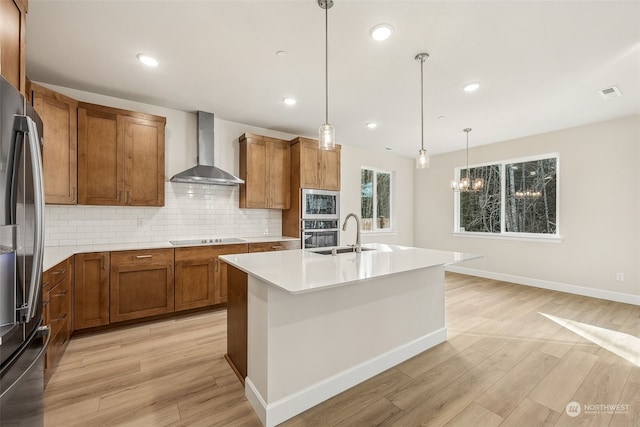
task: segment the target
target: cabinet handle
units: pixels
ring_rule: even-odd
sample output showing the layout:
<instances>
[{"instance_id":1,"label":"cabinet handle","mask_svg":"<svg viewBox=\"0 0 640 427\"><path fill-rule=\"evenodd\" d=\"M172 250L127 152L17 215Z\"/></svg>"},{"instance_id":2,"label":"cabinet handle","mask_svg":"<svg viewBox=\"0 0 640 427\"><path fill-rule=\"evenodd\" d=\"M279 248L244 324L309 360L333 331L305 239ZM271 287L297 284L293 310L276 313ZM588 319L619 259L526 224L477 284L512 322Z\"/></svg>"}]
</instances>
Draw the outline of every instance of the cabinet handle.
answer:
<instances>
[{"instance_id":1,"label":"cabinet handle","mask_svg":"<svg viewBox=\"0 0 640 427\"><path fill-rule=\"evenodd\" d=\"M126 204L129 204L130 202L130 192L128 189L126 192Z\"/></svg>"},{"instance_id":2,"label":"cabinet handle","mask_svg":"<svg viewBox=\"0 0 640 427\"><path fill-rule=\"evenodd\" d=\"M76 201L76 187L72 187L72 191L71 194L72 198L71 201L74 202Z\"/></svg>"},{"instance_id":3,"label":"cabinet handle","mask_svg":"<svg viewBox=\"0 0 640 427\"><path fill-rule=\"evenodd\" d=\"M271 249L278 251L276 250L282 250L286 249L285 246L281 245L274 245L276 246L272 246Z\"/></svg>"},{"instance_id":4,"label":"cabinet handle","mask_svg":"<svg viewBox=\"0 0 640 427\"><path fill-rule=\"evenodd\" d=\"M59 293L51 295L53 296L51 297L62 297L66 296L67 292L67 290L63 291Z\"/></svg>"},{"instance_id":5,"label":"cabinet handle","mask_svg":"<svg viewBox=\"0 0 640 427\"><path fill-rule=\"evenodd\" d=\"M64 320L67 316L67 313L64 313L61 317L54 319L51 320L53 321L60 321Z\"/></svg>"},{"instance_id":6,"label":"cabinet handle","mask_svg":"<svg viewBox=\"0 0 640 427\"><path fill-rule=\"evenodd\" d=\"M60 269L62 270L52 272L51 274L56 275L60 274L64 274L66 271L66 269Z\"/></svg>"},{"instance_id":7,"label":"cabinet handle","mask_svg":"<svg viewBox=\"0 0 640 427\"><path fill-rule=\"evenodd\" d=\"M219 259L216 258L215 261L215 272L218 272L219 270Z\"/></svg>"},{"instance_id":8,"label":"cabinet handle","mask_svg":"<svg viewBox=\"0 0 640 427\"><path fill-rule=\"evenodd\" d=\"M118 192L118 196L117 198L118 202L122 202L122 192L120 189Z\"/></svg>"},{"instance_id":9,"label":"cabinet handle","mask_svg":"<svg viewBox=\"0 0 640 427\"><path fill-rule=\"evenodd\" d=\"M101 268L104 270L106 266L106 255L103 255L101 258Z\"/></svg>"},{"instance_id":10,"label":"cabinet handle","mask_svg":"<svg viewBox=\"0 0 640 427\"><path fill-rule=\"evenodd\" d=\"M136 255L135 258L138 259L147 259L152 258L152 255Z\"/></svg>"}]
</instances>

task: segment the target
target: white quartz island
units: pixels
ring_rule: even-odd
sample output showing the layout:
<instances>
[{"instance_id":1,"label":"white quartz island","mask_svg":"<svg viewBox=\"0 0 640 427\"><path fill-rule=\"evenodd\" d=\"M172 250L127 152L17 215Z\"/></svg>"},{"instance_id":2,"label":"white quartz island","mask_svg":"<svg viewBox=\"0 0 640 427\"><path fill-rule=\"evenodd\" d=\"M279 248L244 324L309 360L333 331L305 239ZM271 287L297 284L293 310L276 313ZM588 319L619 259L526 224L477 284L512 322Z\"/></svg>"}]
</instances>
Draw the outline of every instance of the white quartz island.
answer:
<instances>
[{"instance_id":1,"label":"white quartz island","mask_svg":"<svg viewBox=\"0 0 640 427\"><path fill-rule=\"evenodd\" d=\"M273 426L405 360L446 340L444 305L444 266L478 257L470 254L379 244L366 244L361 254L321 255L302 250L220 256L227 264L228 300L228 347L227 358L245 384L245 395L265 426Z\"/></svg>"}]
</instances>

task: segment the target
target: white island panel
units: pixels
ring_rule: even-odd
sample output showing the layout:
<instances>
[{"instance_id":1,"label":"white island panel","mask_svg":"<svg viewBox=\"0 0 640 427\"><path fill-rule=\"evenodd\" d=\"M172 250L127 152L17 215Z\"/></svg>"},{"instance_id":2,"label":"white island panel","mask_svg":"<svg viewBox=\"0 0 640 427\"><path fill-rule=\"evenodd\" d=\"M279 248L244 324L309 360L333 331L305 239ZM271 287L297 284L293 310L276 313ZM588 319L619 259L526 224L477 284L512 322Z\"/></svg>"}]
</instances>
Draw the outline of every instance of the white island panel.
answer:
<instances>
[{"instance_id":1,"label":"white island panel","mask_svg":"<svg viewBox=\"0 0 640 427\"><path fill-rule=\"evenodd\" d=\"M321 292L292 294L268 285L259 278L248 276L248 372L246 380L246 394L265 426L273 426L401 362L446 340L444 309L444 266L407 271L341 287L334 287Z\"/></svg>"}]
</instances>

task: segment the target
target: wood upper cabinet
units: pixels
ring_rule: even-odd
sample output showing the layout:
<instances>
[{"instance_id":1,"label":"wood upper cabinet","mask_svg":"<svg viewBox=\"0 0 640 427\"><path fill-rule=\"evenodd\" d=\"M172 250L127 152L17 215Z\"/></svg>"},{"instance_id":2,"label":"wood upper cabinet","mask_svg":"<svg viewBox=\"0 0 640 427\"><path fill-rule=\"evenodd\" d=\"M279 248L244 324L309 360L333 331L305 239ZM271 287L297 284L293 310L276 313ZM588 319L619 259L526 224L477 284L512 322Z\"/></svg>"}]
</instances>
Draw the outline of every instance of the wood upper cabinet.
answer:
<instances>
[{"instance_id":1,"label":"wood upper cabinet","mask_svg":"<svg viewBox=\"0 0 640 427\"><path fill-rule=\"evenodd\" d=\"M73 258L69 258L43 273L43 281L44 323L50 326L50 341L45 358L45 384L49 380L68 344L72 333L72 308Z\"/></svg>"},{"instance_id":2,"label":"wood upper cabinet","mask_svg":"<svg viewBox=\"0 0 640 427\"><path fill-rule=\"evenodd\" d=\"M151 250L121 251L111 253L110 302L110 323L174 312L174 249L153 249Z\"/></svg>"},{"instance_id":3,"label":"wood upper cabinet","mask_svg":"<svg viewBox=\"0 0 640 427\"><path fill-rule=\"evenodd\" d=\"M73 296L74 318L73 329L78 330L105 325L109 325L109 278L110 252L105 252L76 254L74 258L74 289Z\"/></svg>"},{"instance_id":4,"label":"wood upper cabinet","mask_svg":"<svg viewBox=\"0 0 640 427\"><path fill-rule=\"evenodd\" d=\"M341 148L338 144L334 150L320 150L318 147L318 140L299 137L291 141L291 145L292 165L293 169L292 176L292 184L298 183L299 176L299 184L296 188L324 189L325 190L340 190L340 163L341 157L340 152Z\"/></svg>"},{"instance_id":5,"label":"wood upper cabinet","mask_svg":"<svg viewBox=\"0 0 640 427\"><path fill-rule=\"evenodd\" d=\"M250 134L244 134L239 138L240 144L240 177L246 182L240 185L240 193L239 202L240 208L263 208L288 209L290 205L290 143L283 140Z\"/></svg>"},{"instance_id":6,"label":"wood upper cabinet","mask_svg":"<svg viewBox=\"0 0 640 427\"><path fill-rule=\"evenodd\" d=\"M76 204L77 178L77 101L47 88L31 83L31 88L33 105L43 121L44 127L43 166L44 172L45 200L47 204Z\"/></svg>"},{"instance_id":7,"label":"wood upper cabinet","mask_svg":"<svg viewBox=\"0 0 640 427\"><path fill-rule=\"evenodd\" d=\"M155 206L164 206L164 180L165 118L157 116L83 103L78 104L78 202L82 204L103 205Z\"/></svg>"},{"instance_id":8,"label":"wood upper cabinet","mask_svg":"<svg viewBox=\"0 0 640 427\"><path fill-rule=\"evenodd\" d=\"M22 93L26 95L26 45L25 41L26 29L26 15L28 8L28 4L27 0L0 0L0 74L10 83Z\"/></svg>"}]
</instances>

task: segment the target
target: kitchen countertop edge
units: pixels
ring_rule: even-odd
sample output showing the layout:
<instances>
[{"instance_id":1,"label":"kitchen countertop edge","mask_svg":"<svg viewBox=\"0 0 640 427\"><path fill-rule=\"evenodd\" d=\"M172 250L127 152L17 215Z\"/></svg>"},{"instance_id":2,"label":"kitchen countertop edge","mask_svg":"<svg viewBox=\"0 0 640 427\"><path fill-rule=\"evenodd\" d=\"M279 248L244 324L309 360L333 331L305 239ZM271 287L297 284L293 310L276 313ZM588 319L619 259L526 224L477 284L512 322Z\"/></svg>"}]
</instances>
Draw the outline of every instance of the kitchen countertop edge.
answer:
<instances>
[{"instance_id":1,"label":"kitchen countertop edge","mask_svg":"<svg viewBox=\"0 0 640 427\"><path fill-rule=\"evenodd\" d=\"M121 243L97 244L60 246L45 246L43 265L43 271L48 270L73 255L82 253L103 252L135 250L162 249L170 249L200 246L209 246L260 243L283 241L297 241L300 239L286 236L263 236L259 237L239 237L243 242L225 243L226 242L196 245L174 246L169 241L157 242Z\"/></svg>"}]
</instances>

